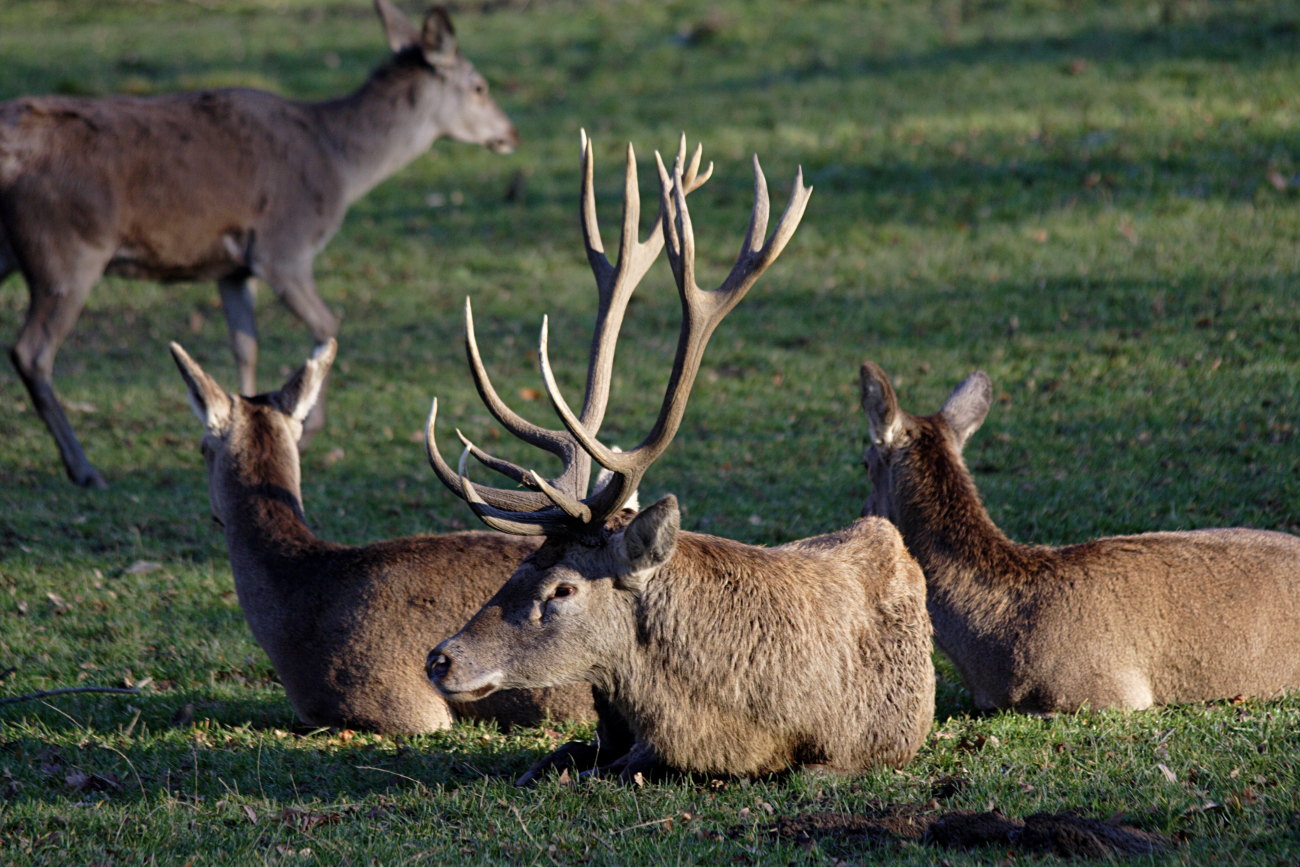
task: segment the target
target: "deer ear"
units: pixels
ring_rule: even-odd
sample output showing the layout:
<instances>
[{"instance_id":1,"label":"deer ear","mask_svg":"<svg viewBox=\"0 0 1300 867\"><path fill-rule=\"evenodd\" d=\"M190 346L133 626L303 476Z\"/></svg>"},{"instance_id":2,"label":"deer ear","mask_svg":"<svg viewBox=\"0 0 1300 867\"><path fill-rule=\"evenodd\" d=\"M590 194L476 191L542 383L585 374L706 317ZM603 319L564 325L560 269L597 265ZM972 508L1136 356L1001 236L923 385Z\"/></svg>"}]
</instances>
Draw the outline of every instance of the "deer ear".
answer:
<instances>
[{"instance_id":1,"label":"deer ear","mask_svg":"<svg viewBox=\"0 0 1300 867\"><path fill-rule=\"evenodd\" d=\"M212 433L219 433L229 424L232 412L232 399L188 354L177 342L171 342L170 349L172 356L188 389L188 397L191 407L198 418Z\"/></svg>"},{"instance_id":2,"label":"deer ear","mask_svg":"<svg viewBox=\"0 0 1300 867\"><path fill-rule=\"evenodd\" d=\"M991 381L984 371L975 371L959 384L943 405L940 412L959 439L959 446L963 446L971 434L977 430L985 419L990 408L992 395Z\"/></svg>"},{"instance_id":3,"label":"deer ear","mask_svg":"<svg viewBox=\"0 0 1300 867\"><path fill-rule=\"evenodd\" d=\"M901 429L901 413L896 395L888 376L880 366L871 361L863 361L860 371L861 405L867 417L872 440L886 447L892 447Z\"/></svg>"},{"instance_id":4,"label":"deer ear","mask_svg":"<svg viewBox=\"0 0 1300 867\"><path fill-rule=\"evenodd\" d=\"M331 338L319 346L305 363L280 389L269 396L271 403L278 409L300 423L304 421L318 400L327 375L336 353L337 345L335 339Z\"/></svg>"},{"instance_id":5,"label":"deer ear","mask_svg":"<svg viewBox=\"0 0 1300 867\"><path fill-rule=\"evenodd\" d=\"M420 44L420 32L408 18L388 0L374 0L375 9L382 22L388 42L392 51L396 54L409 47Z\"/></svg>"},{"instance_id":6,"label":"deer ear","mask_svg":"<svg viewBox=\"0 0 1300 867\"><path fill-rule=\"evenodd\" d=\"M619 553L623 562L623 573L616 578L620 587L636 591L642 590L651 571L667 562L673 555L680 526L680 513L677 500L673 495L668 495L637 514L622 532Z\"/></svg>"},{"instance_id":7,"label":"deer ear","mask_svg":"<svg viewBox=\"0 0 1300 867\"><path fill-rule=\"evenodd\" d=\"M425 19L420 41L427 62L435 68L448 65L457 58L457 45L450 17L444 6L435 6L430 10Z\"/></svg>"}]
</instances>

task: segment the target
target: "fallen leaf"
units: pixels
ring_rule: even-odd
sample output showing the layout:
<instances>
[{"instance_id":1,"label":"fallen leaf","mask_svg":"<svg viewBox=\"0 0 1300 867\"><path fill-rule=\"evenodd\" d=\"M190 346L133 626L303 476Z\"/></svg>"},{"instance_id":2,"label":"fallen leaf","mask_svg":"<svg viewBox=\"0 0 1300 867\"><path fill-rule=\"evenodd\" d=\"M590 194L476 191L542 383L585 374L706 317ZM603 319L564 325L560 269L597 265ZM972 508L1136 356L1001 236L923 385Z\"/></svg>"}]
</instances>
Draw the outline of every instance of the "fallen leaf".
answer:
<instances>
[{"instance_id":1,"label":"fallen leaf","mask_svg":"<svg viewBox=\"0 0 1300 867\"><path fill-rule=\"evenodd\" d=\"M1177 775L1168 766L1163 763L1159 763L1157 767L1169 783L1177 783Z\"/></svg>"},{"instance_id":2,"label":"fallen leaf","mask_svg":"<svg viewBox=\"0 0 1300 867\"><path fill-rule=\"evenodd\" d=\"M321 825L336 824L343 820L340 813L317 813L290 807L285 807L281 812L279 818L281 822L302 831L310 830Z\"/></svg>"},{"instance_id":3,"label":"fallen leaf","mask_svg":"<svg viewBox=\"0 0 1300 867\"><path fill-rule=\"evenodd\" d=\"M243 805L242 809L250 824L257 824L258 818L256 811L249 805Z\"/></svg>"},{"instance_id":4,"label":"fallen leaf","mask_svg":"<svg viewBox=\"0 0 1300 867\"><path fill-rule=\"evenodd\" d=\"M534 401L539 399L542 395L538 389L529 387L525 387L520 389L518 393L520 398L527 401Z\"/></svg>"},{"instance_id":5,"label":"fallen leaf","mask_svg":"<svg viewBox=\"0 0 1300 867\"><path fill-rule=\"evenodd\" d=\"M127 567L124 571L125 574L132 575L141 575L151 573L162 568L161 564L155 561L139 560Z\"/></svg>"}]
</instances>

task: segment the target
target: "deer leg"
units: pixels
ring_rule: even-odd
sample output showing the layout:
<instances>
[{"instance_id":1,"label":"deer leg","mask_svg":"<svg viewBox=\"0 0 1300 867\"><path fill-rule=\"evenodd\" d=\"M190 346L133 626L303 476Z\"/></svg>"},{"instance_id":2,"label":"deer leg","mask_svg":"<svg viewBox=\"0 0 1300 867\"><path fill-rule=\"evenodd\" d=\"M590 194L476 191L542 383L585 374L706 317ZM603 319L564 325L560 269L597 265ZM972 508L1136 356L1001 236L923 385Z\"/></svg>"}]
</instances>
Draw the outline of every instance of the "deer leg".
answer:
<instances>
[{"instance_id":1,"label":"deer leg","mask_svg":"<svg viewBox=\"0 0 1300 867\"><path fill-rule=\"evenodd\" d=\"M68 476L78 486L94 488L107 488L105 480L89 461L70 424L54 390L52 380L55 357L62 342L70 332L83 308L96 275L55 290L29 278L30 301L26 319L11 353L11 359L30 395L36 412L48 428L58 448Z\"/></svg>"},{"instance_id":2,"label":"deer leg","mask_svg":"<svg viewBox=\"0 0 1300 867\"><path fill-rule=\"evenodd\" d=\"M338 336L339 321L320 298L308 263L304 266L289 268L265 266L265 278L280 298L307 326L317 344ZM325 393L323 387L320 396L305 421L301 443L304 447L313 435L325 425Z\"/></svg>"},{"instance_id":3,"label":"deer leg","mask_svg":"<svg viewBox=\"0 0 1300 867\"><path fill-rule=\"evenodd\" d=\"M258 354L258 345L254 314L255 284L250 276L219 279L218 284L221 301L227 324L232 348L236 363L240 392L250 396L256 393L256 365Z\"/></svg>"}]
</instances>

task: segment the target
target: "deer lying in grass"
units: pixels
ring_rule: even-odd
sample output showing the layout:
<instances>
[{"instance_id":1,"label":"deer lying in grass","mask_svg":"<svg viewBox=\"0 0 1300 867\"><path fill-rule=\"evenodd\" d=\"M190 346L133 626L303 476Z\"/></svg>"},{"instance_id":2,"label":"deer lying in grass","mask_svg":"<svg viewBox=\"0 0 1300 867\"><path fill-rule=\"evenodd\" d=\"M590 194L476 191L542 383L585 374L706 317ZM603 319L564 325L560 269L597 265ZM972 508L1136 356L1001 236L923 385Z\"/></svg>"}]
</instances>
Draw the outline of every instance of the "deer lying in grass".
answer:
<instances>
[{"instance_id":1,"label":"deer lying in grass","mask_svg":"<svg viewBox=\"0 0 1300 867\"><path fill-rule=\"evenodd\" d=\"M0 104L0 279L21 270L30 291L30 307L11 356L39 415L52 434L69 477L79 486L104 487L104 479L88 460L59 403L52 380L56 352L73 327L94 284L105 273L167 281L207 279L217 280L244 395L255 393L256 340L252 278L264 279L321 343L337 334L339 322L319 297L313 278L313 261L340 226L348 206L444 136L508 153L518 141L515 128L488 94L485 81L458 49L447 13L435 8L419 30L387 0L374 0L394 53L355 94L319 103L294 102L259 90L237 89L181 93L149 98L26 97ZM307 430L323 425L323 405L319 402Z\"/></svg>"},{"instance_id":2,"label":"deer lying in grass","mask_svg":"<svg viewBox=\"0 0 1300 867\"><path fill-rule=\"evenodd\" d=\"M811 764L846 773L909 761L928 732L933 710L933 678L923 576L889 522L866 518L839 532L769 549L679 530L679 505L670 495L631 518L619 508L678 430L706 343L717 325L780 254L801 220L811 191L798 175L788 207L767 241L767 186L755 157L755 206L739 259L719 289L701 292L695 281L695 245L680 158L670 179L660 159L660 216L684 315L669 385L653 430L639 446L624 454L595 440L605 412L614 347L628 298L642 272L634 240L638 207L634 169L629 157L622 247L617 266L610 266L603 253L590 194L591 150L584 141L584 225L587 251L602 292L582 411L575 416L558 392L548 359L545 323L539 348L545 387L565 430L543 430L516 416L498 398L481 363L467 306L467 344L476 385L493 415L515 435L564 459L565 470L551 480L467 445L457 473L440 457L434 433L436 401L428 423L426 443L436 475L494 529L547 540L462 630L430 653L430 678L452 702L480 699L502 689L589 682L605 693L630 726L636 744L628 753L598 770L627 777L665 769L713 774L760 775ZM469 455L533 490L482 488L465 478L465 463ZM612 473L584 497L591 458ZM564 749L536 765L520 783L567 756Z\"/></svg>"},{"instance_id":3,"label":"deer lying in grass","mask_svg":"<svg viewBox=\"0 0 1300 867\"><path fill-rule=\"evenodd\" d=\"M1300 631L1300 538L1281 533L1244 529L1216 529L1111 537L1059 548L1012 543L990 519L961 456L962 447L988 414L991 383L982 371L968 376L934 416L914 416L902 410L884 370L868 361L861 368L862 401L872 438L865 458L873 488L863 513L891 518L925 572L936 642L955 664L980 710L1007 708L1039 713L1074 711L1082 707L1140 709L1157 705L1243 696L1268 697L1300 686L1300 655L1294 642Z\"/></svg>"},{"instance_id":4,"label":"deer lying in grass","mask_svg":"<svg viewBox=\"0 0 1300 867\"><path fill-rule=\"evenodd\" d=\"M358 728L390 733L428 732L448 727L455 717L492 719L504 725L534 724L548 715L558 719L590 719L593 715L591 690L575 687L506 693L452 710L426 679L424 665L428 646L451 633L487 599L520 561L537 548L535 541L481 531L394 539L356 548L319 540L306 524L301 498L298 444L305 418L319 394L336 349L331 338L277 391L252 398L229 395L174 342L170 349L188 388L191 405L206 428L202 443L213 515L224 527L239 602L255 639L267 653L297 714L306 724Z\"/></svg>"}]
</instances>

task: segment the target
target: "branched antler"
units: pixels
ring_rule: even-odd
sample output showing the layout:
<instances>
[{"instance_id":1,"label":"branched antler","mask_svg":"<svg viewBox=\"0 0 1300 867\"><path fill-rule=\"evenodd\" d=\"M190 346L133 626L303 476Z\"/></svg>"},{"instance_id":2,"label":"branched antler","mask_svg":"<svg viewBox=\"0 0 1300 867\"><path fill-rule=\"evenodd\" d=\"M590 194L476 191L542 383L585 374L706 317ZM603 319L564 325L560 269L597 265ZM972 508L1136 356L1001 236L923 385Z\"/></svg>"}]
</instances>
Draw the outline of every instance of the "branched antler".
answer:
<instances>
[{"instance_id":1,"label":"branched antler","mask_svg":"<svg viewBox=\"0 0 1300 867\"><path fill-rule=\"evenodd\" d=\"M628 500L651 464L662 454L678 430L709 338L720 322L780 254L800 222L812 190L804 185L800 169L788 205L772 234L764 239L770 213L766 180L755 156L755 202L745 242L729 275L716 290L702 291L695 280L695 241L685 197L709 178L713 165L699 175L700 147L686 166L683 136L671 176L656 151L661 203L655 229L645 243L635 241L639 204L633 150L628 148L623 226L618 264L612 267L604 254L595 217L590 142L583 136L582 224L589 262L595 275L600 299L582 411L575 414L560 394L548 357L548 322L543 320L539 348L541 370L548 396L564 426L564 431L545 430L524 420L508 408L493 389L481 362L467 302L467 351L478 390L489 410L514 435L562 458L565 470L549 482L534 472L484 453L461 434L465 447L455 476L438 453L433 434L437 408L436 400L425 432L430 460L441 481L468 502L485 524L504 531L524 535L582 532L599 527ZM669 384L656 422L644 441L628 453L607 447L596 439L607 406L615 344L630 295L662 247L666 246L682 304L682 325ZM534 490L526 491L479 487L466 478L466 462L471 454L483 464ZM585 494L591 458L610 471L608 481L588 498Z\"/></svg>"}]
</instances>

